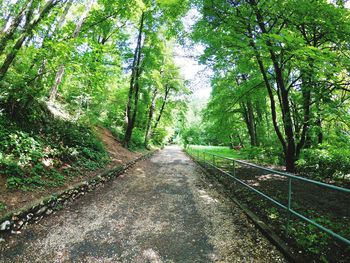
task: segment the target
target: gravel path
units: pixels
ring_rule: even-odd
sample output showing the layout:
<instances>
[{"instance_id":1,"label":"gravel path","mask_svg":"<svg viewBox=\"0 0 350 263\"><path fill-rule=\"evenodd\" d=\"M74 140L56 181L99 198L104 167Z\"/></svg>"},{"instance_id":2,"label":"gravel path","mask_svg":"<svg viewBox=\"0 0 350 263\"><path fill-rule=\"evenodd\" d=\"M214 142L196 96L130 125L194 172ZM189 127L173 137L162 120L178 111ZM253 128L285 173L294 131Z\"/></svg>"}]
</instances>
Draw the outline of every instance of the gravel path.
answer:
<instances>
[{"instance_id":1,"label":"gravel path","mask_svg":"<svg viewBox=\"0 0 350 263\"><path fill-rule=\"evenodd\" d=\"M107 185L86 195L70 206L43 220L38 224L29 226L21 233L0 244L0 262L182 262L286 262L282 255L276 249L248 220L240 209L220 195L211 185L207 184L200 168L183 153L179 147L171 146L155 154L151 159L139 162L125 173Z\"/></svg>"}]
</instances>

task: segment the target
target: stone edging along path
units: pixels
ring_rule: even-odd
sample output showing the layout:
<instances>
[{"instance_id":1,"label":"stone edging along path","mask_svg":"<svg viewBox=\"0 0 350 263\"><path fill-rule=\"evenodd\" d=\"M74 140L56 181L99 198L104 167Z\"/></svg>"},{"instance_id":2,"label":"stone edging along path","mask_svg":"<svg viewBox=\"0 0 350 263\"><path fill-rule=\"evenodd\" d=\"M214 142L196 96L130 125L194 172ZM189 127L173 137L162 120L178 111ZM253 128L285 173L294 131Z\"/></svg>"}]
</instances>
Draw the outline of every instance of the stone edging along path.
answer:
<instances>
[{"instance_id":1,"label":"stone edging along path","mask_svg":"<svg viewBox=\"0 0 350 263\"><path fill-rule=\"evenodd\" d=\"M90 192L114 178L117 177L137 162L149 158L156 151L152 151L123 165L119 165L105 171L88 181L81 182L67 189L57 193L55 193L42 199L34 205L27 207L25 207L16 212L11 212L0 219L0 240L7 235L12 234L16 234L20 230L24 228L29 224L38 223L40 220L56 211L60 210L88 192Z\"/></svg>"}]
</instances>

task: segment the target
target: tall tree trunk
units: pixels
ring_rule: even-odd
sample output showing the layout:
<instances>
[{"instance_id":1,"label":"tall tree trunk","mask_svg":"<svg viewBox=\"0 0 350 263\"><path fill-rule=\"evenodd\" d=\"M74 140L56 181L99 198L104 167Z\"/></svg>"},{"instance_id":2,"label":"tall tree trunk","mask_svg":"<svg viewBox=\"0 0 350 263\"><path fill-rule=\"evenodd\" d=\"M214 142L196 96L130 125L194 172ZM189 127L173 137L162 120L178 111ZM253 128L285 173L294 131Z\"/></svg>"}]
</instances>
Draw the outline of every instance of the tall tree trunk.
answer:
<instances>
[{"instance_id":1,"label":"tall tree trunk","mask_svg":"<svg viewBox=\"0 0 350 263\"><path fill-rule=\"evenodd\" d=\"M253 145L253 140L251 130L251 128L249 124L249 119L246 106L244 102L242 102L241 104L240 102L240 107L242 111L243 118L247 128L248 133L250 138L250 143L252 147Z\"/></svg>"},{"instance_id":2,"label":"tall tree trunk","mask_svg":"<svg viewBox=\"0 0 350 263\"><path fill-rule=\"evenodd\" d=\"M32 2L33 4L33 0L27 0L24 4L23 8L20 11L11 24L8 29L5 30L4 28L3 32L2 37L0 41L0 54L2 54L7 45L8 41L13 40L14 35L18 27L25 16L25 14L29 12L29 8L30 9L33 7ZM7 24L6 22L5 27ZM28 21L25 22L28 23Z\"/></svg>"},{"instance_id":3,"label":"tall tree trunk","mask_svg":"<svg viewBox=\"0 0 350 263\"><path fill-rule=\"evenodd\" d=\"M243 115L247 128L250 138L251 146L258 146L257 140L255 123L255 119L253 111L253 107L251 101L247 101L246 103L242 103L241 106L243 110Z\"/></svg>"},{"instance_id":4,"label":"tall tree trunk","mask_svg":"<svg viewBox=\"0 0 350 263\"><path fill-rule=\"evenodd\" d=\"M282 67L279 65L279 61L277 56L273 48L272 42L268 39L266 42L275 73L275 77L278 90L280 93L281 99L280 104L282 112L283 118L284 131L286 138L286 145L284 153L285 153L286 170L290 172L294 172L295 168L296 154L296 147L294 135L293 124L290 108L289 95L289 90L286 88L284 80ZM250 3L255 13L256 18L260 29L263 34L267 34L268 33L266 29L265 24L263 17L258 8L255 0L249 0Z\"/></svg>"},{"instance_id":5,"label":"tall tree trunk","mask_svg":"<svg viewBox=\"0 0 350 263\"><path fill-rule=\"evenodd\" d=\"M318 131L318 137L317 135L318 141L317 140L318 144L322 144L323 142L323 136L322 125L322 121L320 117L318 117L316 122L316 126L317 125L319 130Z\"/></svg>"},{"instance_id":6,"label":"tall tree trunk","mask_svg":"<svg viewBox=\"0 0 350 263\"><path fill-rule=\"evenodd\" d=\"M45 57L41 59L41 63L36 75L34 79L29 81L30 82L32 83L32 86L40 86L43 76L45 73L46 66L47 62L47 58ZM69 10L73 4L74 1L68 1L64 10L56 25L54 30L60 30L62 27L64 23ZM41 48L44 49L46 48L46 40L49 38L49 34L51 30L50 27L46 32L45 36L43 37L42 44ZM33 67L35 66L37 59L34 59L32 66Z\"/></svg>"},{"instance_id":7,"label":"tall tree trunk","mask_svg":"<svg viewBox=\"0 0 350 263\"><path fill-rule=\"evenodd\" d=\"M61 83L62 82L65 70L65 64L62 64L56 73L56 75L54 83L50 91L49 100L50 101L55 101L57 96L58 90L58 88ZM89 5L86 9L78 22L72 35L72 39L76 38L81 30L83 24L87 17L87 16L91 9L94 2L94 0L92 0ZM59 28L63 25L65 18L66 14L67 14L69 9L72 4L71 2L69 5L68 3L63 14L59 22Z\"/></svg>"},{"instance_id":8,"label":"tall tree trunk","mask_svg":"<svg viewBox=\"0 0 350 263\"><path fill-rule=\"evenodd\" d=\"M157 118L154 126L153 129L154 131L158 126L159 124L165 108L167 102L168 96L170 92L171 88L171 86L167 84L165 87L165 92L162 105Z\"/></svg>"},{"instance_id":9,"label":"tall tree trunk","mask_svg":"<svg viewBox=\"0 0 350 263\"><path fill-rule=\"evenodd\" d=\"M67 2L64 10L61 16L60 17L56 27L55 28L59 30L62 29L63 26L66 20L66 17L69 11L69 10L73 4L74 2L74 0L72 0Z\"/></svg>"},{"instance_id":10,"label":"tall tree trunk","mask_svg":"<svg viewBox=\"0 0 350 263\"><path fill-rule=\"evenodd\" d=\"M317 113L316 124L317 128L318 126L317 137L317 142L318 144L322 144L323 143L323 139L322 122L321 113L320 104L320 100L319 98L316 104Z\"/></svg>"},{"instance_id":11,"label":"tall tree trunk","mask_svg":"<svg viewBox=\"0 0 350 263\"><path fill-rule=\"evenodd\" d=\"M24 31L16 42L9 54L6 57L3 63L0 68L0 81L3 80L3 79L12 63L27 37L31 34L33 30L39 23L51 10L55 5L62 1L63 0L49 0L40 12L37 18L32 21L26 26Z\"/></svg>"},{"instance_id":12,"label":"tall tree trunk","mask_svg":"<svg viewBox=\"0 0 350 263\"><path fill-rule=\"evenodd\" d=\"M51 89L50 92L49 101L55 101L57 97L58 87L62 81L62 79L64 74L65 68L66 67L62 64L59 69L56 73L54 84Z\"/></svg>"},{"instance_id":13,"label":"tall tree trunk","mask_svg":"<svg viewBox=\"0 0 350 263\"><path fill-rule=\"evenodd\" d=\"M303 99L303 126L301 134L299 143L297 144L296 157L297 159L299 156L301 151L307 142L308 134L310 123L310 115L311 95L311 91L310 86L312 82L310 80L305 83L304 82L301 88Z\"/></svg>"},{"instance_id":14,"label":"tall tree trunk","mask_svg":"<svg viewBox=\"0 0 350 263\"><path fill-rule=\"evenodd\" d=\"M158 90L155 86L153 93L150 106L149 109L149 111L147 123L145 136L145 140L144 141L145 147L148 147L149 141L151 134L151 126L154 113L156 99L158 91Z\"/></svg>"},{"instance_id":15,"label":"tall tree trunk","mask_svg":"<svg viewBox=\"0 0 350 263\"><path fill-rule=\"evenodd\" d=\"M237 136L239 140L240 144L239 146L244 147L244 142L242 138L238 132L237 135Z\"/></svg>"},{"instance_id":16,"label":"tall tree trunk","mask_svg":"<svg viewBox=\"0 0 350 263\"><path fill-rule=\"evenodd\" d=\"M141 14L140 23L137 44L134 53L132 69L130 81L130 86L128 96L127 108L126 113L127 121L127 125L124 137L124 147L129 147L133 130L135 123L137 114L138 98L139 86L138 81L139 83L139 77L141 73L140 63L141 63L142 39L143 30L144 24L144 18L145 14L143 13ZM134 97L134 103L132 102Z\"/></svg>"},{"instance_id":17,"label":"tall tree trunk","mask_svg":"<svg viewBox=\"0 0 350 263\"><path fill-rule=\"evenodd\" d=\"M250 45L253 49L254 53L256 59L266 87L270 101L270 108L272 117L272 121L275 132L279 140L282 145L284 153L286 152L287 147L286 142L279 127L277 119L276 103L275 100L273 93L273 89L269 80L267 73L267 71L263 62L263 60L255 44L250 25L248 23L247 27L250 39Z\"/></svg>"}]
</instances>

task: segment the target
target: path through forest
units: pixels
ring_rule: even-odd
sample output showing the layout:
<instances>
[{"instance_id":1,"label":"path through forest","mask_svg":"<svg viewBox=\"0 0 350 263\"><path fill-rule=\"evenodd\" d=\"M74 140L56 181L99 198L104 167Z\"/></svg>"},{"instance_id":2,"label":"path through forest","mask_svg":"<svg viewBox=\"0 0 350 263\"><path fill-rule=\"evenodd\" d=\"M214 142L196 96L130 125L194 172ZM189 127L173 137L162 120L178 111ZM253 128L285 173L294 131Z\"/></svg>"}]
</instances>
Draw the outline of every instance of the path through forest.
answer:
<instances>
[{"instance_id":1,"label":"path through forest","mask_svg":"<svg viewBox=\"0 0 350 263\"><path fill-rule=\"evenodd\" d=\"M31 225L19 235L13 236L5 243L0 243L0 262L215 262L285 262L284 258L277 250L252 224L238 207L223 197L206 181L201 169L184 154L179 147L171 146L155 154L151 159L139 162L122 175L107 185L87 194L69 207L58 212L54 215L46 218L36 225Z\"/></svg>"}]
</instances>

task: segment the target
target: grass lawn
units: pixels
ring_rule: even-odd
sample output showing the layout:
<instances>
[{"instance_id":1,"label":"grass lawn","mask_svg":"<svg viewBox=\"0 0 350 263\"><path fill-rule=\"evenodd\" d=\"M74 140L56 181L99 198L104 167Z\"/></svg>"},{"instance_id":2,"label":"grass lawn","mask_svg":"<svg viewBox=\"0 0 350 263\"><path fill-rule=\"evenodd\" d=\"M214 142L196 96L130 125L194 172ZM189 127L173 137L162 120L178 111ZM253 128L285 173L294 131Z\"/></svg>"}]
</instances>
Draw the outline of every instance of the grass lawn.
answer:
<instances>
[{"instance_id":1,"label":"grass lawn","mask_svg":"<svg viewBox=\"0 0 350 263\"><path fill-rule=\"evenodd\" d=\"M228 148L230 147L222 146L211 146L193 145L188 146L191 147L193 149L203 151L221 156L226 157L237 159L243 159L245 158L243 154L239 151Z\"/></svg>"}]
</instances>

